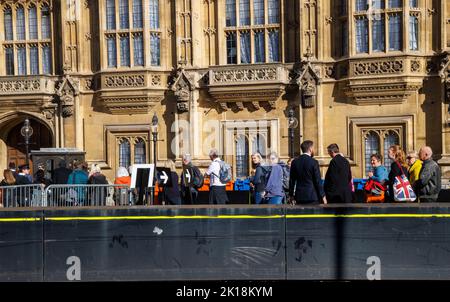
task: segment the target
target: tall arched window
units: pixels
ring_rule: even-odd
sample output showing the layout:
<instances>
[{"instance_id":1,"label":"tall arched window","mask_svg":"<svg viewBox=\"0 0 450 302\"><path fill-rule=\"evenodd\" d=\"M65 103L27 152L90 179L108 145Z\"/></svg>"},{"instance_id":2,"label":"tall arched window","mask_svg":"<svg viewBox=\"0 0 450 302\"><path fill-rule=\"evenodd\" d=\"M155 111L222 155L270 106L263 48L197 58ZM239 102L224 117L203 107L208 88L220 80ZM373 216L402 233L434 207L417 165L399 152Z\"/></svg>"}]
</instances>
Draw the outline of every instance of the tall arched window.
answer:
<instances>
[{"instance_id":1,"label":"tall arched window","mask_svg":"<svg viewBox=\"0 0 450 302\"><path fill-rule=\"evenodd\" d=\"M150 2L149 6L150 24L150 29L159 29L159 0L149 0Z\"/></svg>"},{"instance_id":2,"label":"tall arched window","mask_svg":"<svg viewBox=\"0 0 450 302\"><path fill-rule=\"evenodd\" d=\"M4 10L4 20L5 40L13 40L13 30L12 13L12 9L8 6L6 6Z\"/></svg>"},{"instance_id":3,"label":"tall arched window","mask_svg":"<svg viewBox=\"0 0 450 302\"><path fill-rule=\"evenodd\" d=\"M24 8L20 5L18 5L16 11L16 39L19 40L25 40L25 19Z\"/></svg>"},{"instance_id":4,"label":"tall arched window","mask_svg":"<svg viewBox=\"0 0 450 302\"><path fill-rule=\"evenodd\" d=\"M249 149L248 140L246 136L244 135L238 135L236 138L236 176L237 178L244 177L248 177L249 175Z\"/></svg>"},{"instance_id":5,"label":"tall arched window","mask_svg":"<svg viewBox=\"0 0 450 302\"><path fill-rule=\"evenodd\" d=\"M35 6L34 5L30 7L28 11L29 29L29 39L38 39L38 34L37 15L37 10Z\"/></svg>"},{"instance_id":6,"label":"tall arched window","mask_svg":"<svg viewBox=\"0 0 450 302\"><path fill-rule=\"evenodd\" d=\"M146 146L145 142L142 138L138 138L136 141L134 148L134 163L137 164L142 164L146 163Z\"/></svg>"},{"instance_id":7,"label":"tall arched window","mask_svg":"<svg viewBox=\"0 0 450 302\"><path fill-rule=\"evenodd\" d=\"M106 29L108 30L112 30L116 29L116 23L115 0L106 0Z\"/></svg>"},{"instance_id":8,"label":"tall arched window","mask_svg":"<svg viewBox=\"0 0 450 302\"><path fill-rule=\"evenodd\" d=\"M51 39L51 29L50 10L48 6L49 5L43 5L41 9L41 13L42 31L42 39Z\"/></svg>"},{"instance_id":9,"label":"tall arched window","mask_svg":"<svg viewBox=\"0 0 450 302\"><path fill-rule=\"evenodd\" d=\"M120 28L123 29L128 29L129 27L129 13L128 0L119 0L119 12Z\"/></svg>"},{"instance_id":10,"label":"tall arched window","mask_svg":"<svg viewBox=\"0 0 450 302\"><path fill-rule=\"evenodd\" d=\"M392 161L388 156L388 151L390 146L395 145L399 145L400 142L399 137L397 133L393 131L388 131L383 135L385 135L384 140L384 165L389 171Z\"/></svg>"},{"instance_id":11,"label":"tall arched window","mask_svg":"<svg viewBox=\"0 0 450 302\"><path fill-rule=\"evenodd\" d=\"M130 165L131 161L130 155L131 153L130 146L130 142L128 139L124 138L120 140L119 147L119 166L126 167L127 169Z\"/></svg>"},{"instance_id":12,"label":"tall arched window","mask_svg":"<svg viewBox=\"0 0 450 302\"><path fill-rule=\"evenodd\" d=\"M370 160L371 155L376 154L374 153L379 153L380 145L380 139L378 133L374 132L375 131L371 131L366 134L365 141L365 167L366 175L371 171L373 170L371 164L371 158Z\"/></svg>"},{"instance_id":13,"label":"tall arched window","mask_svg":"<svg viewBox=\"0 0 450 302\"><path fill-rule=\"evenodd\" d=\"M254 0L253 5L254 3L254 9L253 7L254 13L254 24L256 25L260 25L265 23L265 17L264 0Z\"/></svg>"},{"instance_id":14,"label":"tall arched window","mask_svg":"<svg viewBox=\"0 0 450 302\"><path fill-rule=\"evenodd\" d=\"M133 3L133 28L138 29L143 28L143 17L142 4L142 0L134 0Z\"/></svg>"}]
</instances>

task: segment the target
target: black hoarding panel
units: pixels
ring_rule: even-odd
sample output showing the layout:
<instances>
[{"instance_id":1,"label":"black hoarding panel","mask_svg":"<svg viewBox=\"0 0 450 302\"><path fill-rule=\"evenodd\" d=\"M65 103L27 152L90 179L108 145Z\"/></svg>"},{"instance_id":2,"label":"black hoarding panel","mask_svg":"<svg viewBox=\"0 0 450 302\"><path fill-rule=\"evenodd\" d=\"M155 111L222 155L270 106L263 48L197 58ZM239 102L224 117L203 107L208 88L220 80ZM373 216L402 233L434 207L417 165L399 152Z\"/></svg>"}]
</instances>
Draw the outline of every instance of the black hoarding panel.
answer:
<instances>
[{"instance_id":1,"label":"black hoarding panel","mask_svg":"<svg viewBox=\"0 0 450 302\"><path fill-rule=\"evenodd\" d=\"M295 208L287 210L287 279L379 279L383 280L396 279L450 279L450 209L447 207L427 205L384 205L376 206L317 208Z\"/></svg>"},{"instance_id":2,"label":"black hoarding panel","mask_svg":"<svg viewBox=\"0 0 450 302\"><path fill-rule=\"evenodd\" d=\"M9 281L43 281L43 241L42 210L30 211L26 210L22 211L1 210L0 213L0 282Z\"/></svg>"},{"instance_id":3,"label":"black hoarding panel","mask_svg":"<svg viewBox=\"0 0 450 302\"><path fill-rule=\"evenodd\" d=\"M102 210L97 209L83 210L64 210L46 211L45 231L45 281L54 281L79 280L83 281L106 280L213 280L236 279L285 279L285 235L283 209L278 207L253 208L223 207L214 206L208 208L195 206L187 208L176 207L160 207Z\"/></svg>"}]
</instances>

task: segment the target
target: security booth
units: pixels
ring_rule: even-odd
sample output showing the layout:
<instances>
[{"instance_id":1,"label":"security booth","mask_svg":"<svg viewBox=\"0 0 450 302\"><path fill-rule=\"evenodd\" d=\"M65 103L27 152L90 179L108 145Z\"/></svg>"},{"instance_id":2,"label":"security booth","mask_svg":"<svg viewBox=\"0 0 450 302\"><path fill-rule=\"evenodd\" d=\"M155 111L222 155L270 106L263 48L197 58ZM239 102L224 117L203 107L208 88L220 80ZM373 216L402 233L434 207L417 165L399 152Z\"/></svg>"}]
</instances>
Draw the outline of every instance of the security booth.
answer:
<instances>
[{"instance_id":1,"label":"security booth","mask_svg":"<svg viewBox=\"0 0 450 302\"><path fill-rule=\"evenodd\" d=\"M81 162L85 161L85 152L75 148L42 148L39 150L32 150L30 155L33 163L32 169L33 173L36 173L40 165L44 168L45 172L45 177L49 179L53 179L53 171L59 167L59 163L64 160L66 163L68 168L72 168L72 162Z\"/></svg>"}]
</instances>

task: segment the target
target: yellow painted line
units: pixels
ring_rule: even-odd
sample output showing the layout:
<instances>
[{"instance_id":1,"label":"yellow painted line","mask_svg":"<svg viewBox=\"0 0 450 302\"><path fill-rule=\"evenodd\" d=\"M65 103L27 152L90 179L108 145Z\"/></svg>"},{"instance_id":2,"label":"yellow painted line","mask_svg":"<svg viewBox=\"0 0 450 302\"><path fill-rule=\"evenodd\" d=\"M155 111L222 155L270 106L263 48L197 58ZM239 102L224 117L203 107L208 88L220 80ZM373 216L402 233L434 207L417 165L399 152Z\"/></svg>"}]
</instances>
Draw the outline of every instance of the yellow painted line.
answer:
<instances>
[{"instance_id":1,"label":"yellow painted line","mask_svg":"<svg viewBox=\"0 0 450 302\"><path fill-rule=\"evenodd\" d=\"M433 217L440 218L450 218L450 214L299 214L297 215L294 214L290 215L286 215L286 218L435 218Z\"/></svg>"},{"instance_id":2,"label":"yellow painted line","mask_svg":"<svg viewBox=\"0 0 450 302\"><path fill-rule=\"evenodd\" d=\"M0 218L0 222L34 222L39 221L42 219L40 218Z\"/></svg>"},{"instance_id":3,"label":"yellow painted line","mask_svg":"<svg viewBox=\"0 0 450 302\"><path fill-rule=\"evenodd\" d=\"M267 216L247 215L219 215L215 216L201 215L194 215L192 216L100 216L86 217L88 216L80 217L46 217L45 220L50 221L62 221L85 220L89 221L108 220L154 220L190 219L275 219L284 218L286 215L271 215Z\"/></svg>"}]
</instances>

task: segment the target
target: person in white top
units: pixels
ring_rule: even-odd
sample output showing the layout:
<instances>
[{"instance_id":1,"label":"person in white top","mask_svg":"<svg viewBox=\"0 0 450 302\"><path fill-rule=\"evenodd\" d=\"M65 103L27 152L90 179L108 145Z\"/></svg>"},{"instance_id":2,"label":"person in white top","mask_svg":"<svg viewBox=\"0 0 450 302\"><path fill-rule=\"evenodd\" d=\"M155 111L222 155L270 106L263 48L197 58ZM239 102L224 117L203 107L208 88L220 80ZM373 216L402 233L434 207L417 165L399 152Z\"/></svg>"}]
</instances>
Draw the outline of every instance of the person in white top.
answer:
<instances>
[{"instance_id":1,"label":"person in white top","mask_svg":"<svg viewBox=\"0 0 450 302\"><path fill-rule=\"evenodd\" d=\"M216 149L212 149L209 153L209 156L212 161L208 169L205 174L210 177L210 185L209 204L224 204L228 202L228 199L225 188L226 184L221 182L219 176L221 164L220 165L221 161L218 155L218 151Z\"/></svg>"}]
</instances>

